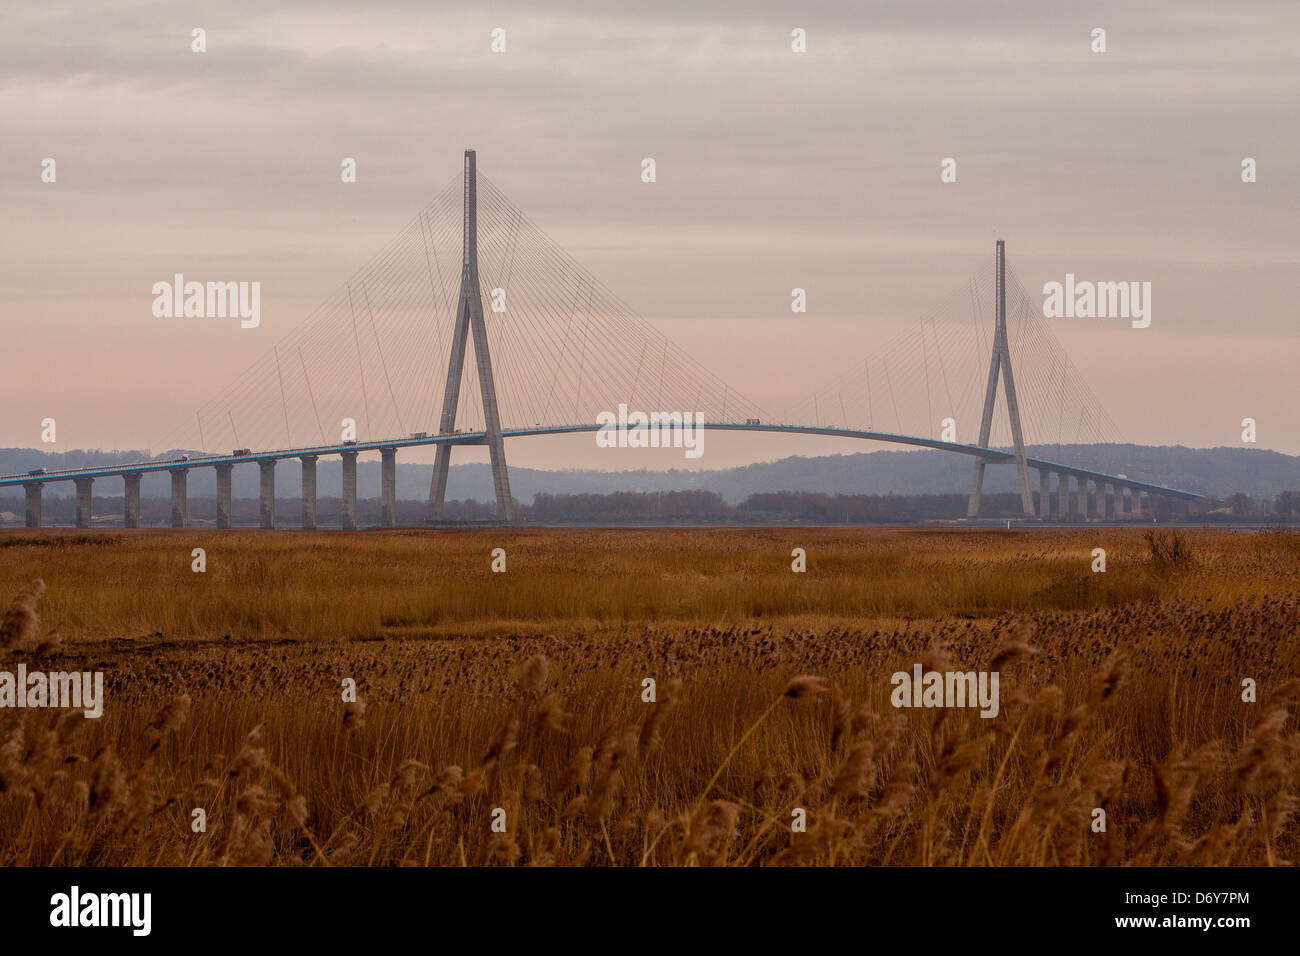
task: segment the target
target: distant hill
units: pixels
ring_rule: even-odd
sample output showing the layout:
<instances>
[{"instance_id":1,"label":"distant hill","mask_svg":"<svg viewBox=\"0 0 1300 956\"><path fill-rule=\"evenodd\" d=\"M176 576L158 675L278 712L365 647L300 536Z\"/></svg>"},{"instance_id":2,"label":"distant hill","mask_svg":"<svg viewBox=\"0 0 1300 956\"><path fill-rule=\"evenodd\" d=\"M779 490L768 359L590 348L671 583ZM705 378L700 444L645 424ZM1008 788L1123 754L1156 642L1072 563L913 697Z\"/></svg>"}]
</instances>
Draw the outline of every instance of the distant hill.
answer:
<instances>
[{"instance_id":1,"label":"distant hill","mask_svg":"<svg viewBox=\"0 0 1300 956\"><path fill-rule=\"evenodd\" d=\"M728 503L738 503L748 495L786 490L835 494L951 494L969 491L972 464L968 457L936 451L881 451L819 457L791 457L772 462L711 471L651 471L545 470L511 467L513 496L527 504L537 494L599 494L621 491L707 490L719 493ZM1220 497L1241 491L1253 497L1271 497L1282 491L1300 491L1300 458L1266 450L1229 447L1207 449L1123 444L1029 446L1030 456ZM35 449L0 449L0 474L14 474L40 467L52 469L137 462L146 457L143 452L90 450L51 454ZM493 500L490 468L485 462L452 466L447 493L450 499ZM398 463L397 494L400 499L417 500L428 496L431 466ZM318 463L318 486L321 496L337 495L341 480L341 461L324 457ZM363 460L358 463L358 490L361 497L379 496L380 462ZM258 469L248 466L234 469L234 497L253 498L258 494ZM1015 468L997 465L989 469L985 487L990 493L1015 491ZM196 497L215 494L215 472L201 467L190 473L188 491ZM281 464L276 473L281 495L291 496L301 479L295 460ZM142 494L160 497L169 494L169 476L160 473L143 478ZM46 494L72 495L71 481L49 484ZM103 495L121 495L120 486L103 482ZM20 488L0 497L22 496Z\"/></svg>"}]
</instances>

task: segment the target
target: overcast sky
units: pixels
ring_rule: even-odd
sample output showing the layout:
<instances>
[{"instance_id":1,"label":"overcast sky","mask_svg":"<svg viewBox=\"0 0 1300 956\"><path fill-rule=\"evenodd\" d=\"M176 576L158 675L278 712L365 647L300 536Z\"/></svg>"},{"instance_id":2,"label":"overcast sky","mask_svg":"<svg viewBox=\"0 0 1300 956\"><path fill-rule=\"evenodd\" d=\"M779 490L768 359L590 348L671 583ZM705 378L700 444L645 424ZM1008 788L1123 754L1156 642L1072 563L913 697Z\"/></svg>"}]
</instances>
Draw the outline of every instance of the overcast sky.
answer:
<instances>
[{"instance_id":1,"label":"overcast sky","mask_svg":"<svg viewBox=\"0 0 1300 956\"><path fill-rule=\"evenodd\" d=\"M828 2L658 0L652 3L514 2L510 3L48 2L0 6L0 310L5 331L0 446L39 446L41 419L57 418L58 448L151 446L265 353L459 174L463 147L475 146L481 170L594 275L720 377L767 409L786 409L932 307L987 261L998 236L1028 289L1065 277L1152 282L1153 323L1143 330L1115 320L1057 319L1053 328L1127 440L1156 444L1239 445L1242 418L1256 418L1260 446L1300 454L1297 306L1300 289L1300 6L1292 2ZM870 450L843 442L720 435L706 459L595 456L590 437L510 445L511 462L544 467L711 467L802 453ZM262 326L156 319L150 287L175 273L262 282ZM809 313L790 314L790 289L808 289ZM341 158L357 158L358 183L340 183ZM957 183L940 183L942 158L957 160ZM641 159L656 159L658 182L641 183ZM807 54L791 52L792 29L807 30ZM190 52L193 28L206 29L207 53ZM41 183L43 158L57 160L57 183ZM1258 182L1242 183L1243 158L1257 161ZM490 51L492 29L506 30L506 53ZM1106 29L1107 53L1091 52L1095 27Z\"/></svg>"}]
</instances>

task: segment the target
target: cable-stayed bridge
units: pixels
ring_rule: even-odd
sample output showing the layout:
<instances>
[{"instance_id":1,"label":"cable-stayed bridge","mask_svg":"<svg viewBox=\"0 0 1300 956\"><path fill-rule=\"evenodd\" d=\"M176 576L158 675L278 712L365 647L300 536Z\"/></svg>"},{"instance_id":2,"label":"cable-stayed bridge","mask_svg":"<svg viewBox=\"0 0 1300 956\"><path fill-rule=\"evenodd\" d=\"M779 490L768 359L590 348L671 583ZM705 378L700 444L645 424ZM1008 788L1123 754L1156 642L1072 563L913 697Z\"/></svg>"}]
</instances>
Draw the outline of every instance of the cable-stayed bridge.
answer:
<instances>
[{"instance_id":1,"label":"cable-stayed bridge","mask_svg":"<svg viewBox=\"0 0 1300 956\"><path fill-rule=\"evenodd\" d=\"M187 477L195 467L216 470L218 528L231 526L231 473L236 466L255 463L260 471L261 527L275 528L276 464L290 458L302 462L302 528L316 528L316 464L321 455L342 457L342 526L356 528L357 459L376 452L381 458L381 525L396 523L396 457L401 448L436 447L429 499L429 521L440 521L451 453L456 444L488 447L500 521L514 520L505 440L599 430L598 417L622 406L647 412L690 412L709 430L836 436L948 451L973 459L969 517L978 518L985 471L990 463L1015 466L1025 517L1112 517L1146 513L1151 495L1191 504L1201 495L1026 455L1027 442L1114 441L1117 432L1009 266L1000 240L993 261L908 333L813 389L807 403L777 419L735 391L639 316L564 252L476 168L475 153L467 149L463 172L379 253L239 379L197 411L193 421L168 438L166 447L204 449L204 453L102 467L0 476L0 486L25 486L27 526L42 526L42 491L48 482L75 482L77 527L91 527L93 483L112 478L124 481L125 526L140 527L140 481L146 473L166 471L171 476L172 526L188 526ZM975 444L956 441L956 422L981 422Z\"/></svg>"}]
</instances>

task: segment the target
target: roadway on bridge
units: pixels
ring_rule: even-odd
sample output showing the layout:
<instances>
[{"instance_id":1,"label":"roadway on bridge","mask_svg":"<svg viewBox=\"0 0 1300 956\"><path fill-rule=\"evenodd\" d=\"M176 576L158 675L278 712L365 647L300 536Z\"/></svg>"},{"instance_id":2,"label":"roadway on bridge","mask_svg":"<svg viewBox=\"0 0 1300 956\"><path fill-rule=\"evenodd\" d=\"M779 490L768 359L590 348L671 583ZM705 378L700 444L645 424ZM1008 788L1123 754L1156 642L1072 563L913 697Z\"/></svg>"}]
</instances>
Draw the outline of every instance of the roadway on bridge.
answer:
<instances>
[{"instance_id":1,"label":"roadway on bridge","mask_svg":"<svg viewBox=\"0 0 1300 956\"><path fill-rule=\"evenodd\" d=\"M37 475L29 474L0 476L0 487L86 478L110 478L133 474L298 458L304 456L340 455L347 452L375 452L389 448L403 448L449 444L484 444L487 433L479 431L422 437L366 441L270 450L244 455L207 456L45 472ZM703 429L710 430L816 435L898 444L947 451L987 460L991 463L1015 462L1011 452L916 436L821 426L735 423L702 423ZM1182 500L1195 501L1205 497L1196 493L1036 458L1026 458L1031 468ZM601 426L592 424L502 430L503 438L522 438L598 431Z\"/></svg>"}]
</instances>

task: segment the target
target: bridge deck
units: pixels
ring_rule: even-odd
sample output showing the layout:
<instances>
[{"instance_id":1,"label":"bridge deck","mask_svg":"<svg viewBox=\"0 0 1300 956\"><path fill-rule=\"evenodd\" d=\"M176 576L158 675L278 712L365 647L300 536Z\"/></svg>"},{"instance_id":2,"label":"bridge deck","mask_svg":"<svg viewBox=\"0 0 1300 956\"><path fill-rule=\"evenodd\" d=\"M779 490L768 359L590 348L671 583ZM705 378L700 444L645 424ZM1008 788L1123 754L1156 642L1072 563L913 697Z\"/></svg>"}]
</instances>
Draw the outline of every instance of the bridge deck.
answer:
<instances>
[{"instance_id":1,"label":"bridge deck","mask_svg":"<svg viewBox=\"0 0 1300 956\"><path fill-rule=\"evenodd\" d=\"M407 438L260 451L241 456L227 455L192 457L186 460L150 461L127 464L52 471L37 475L28 474L0 476L0 487L89 478L110 478L133 474L288 459L309 456L341 455L346 452L371 452L383 449L449 444L485 444L486 432L461 432L424 438ZM983 459L991 463L1014 462L1014 455L1006 451L921 437L862 430L800 425L726 423L702 423L704 429L716 430L818 435L900 444L953 452ZM1201 494L1035 458L1027 458L1030 467L1176 499L1192 501L1204 498ZM595 432L602 426L592 424L502 430L504 438Z\"/></svg>"}]
</instances>

